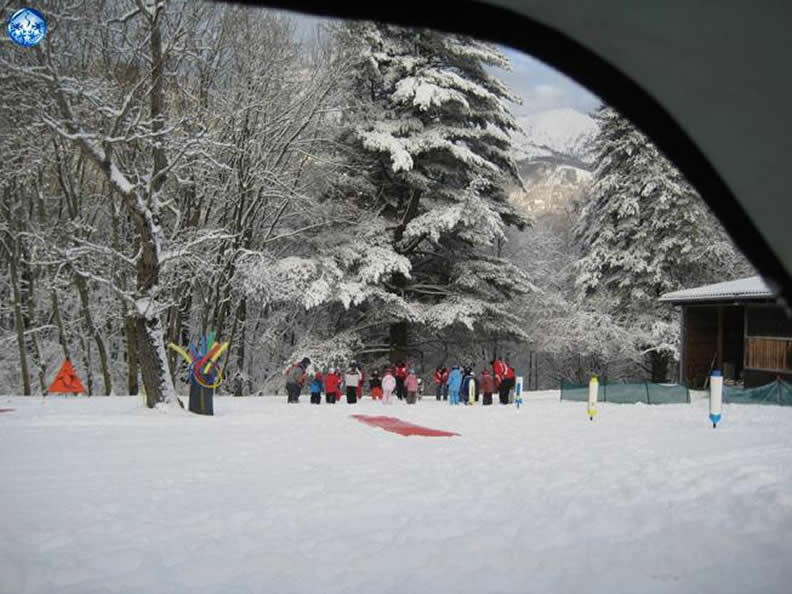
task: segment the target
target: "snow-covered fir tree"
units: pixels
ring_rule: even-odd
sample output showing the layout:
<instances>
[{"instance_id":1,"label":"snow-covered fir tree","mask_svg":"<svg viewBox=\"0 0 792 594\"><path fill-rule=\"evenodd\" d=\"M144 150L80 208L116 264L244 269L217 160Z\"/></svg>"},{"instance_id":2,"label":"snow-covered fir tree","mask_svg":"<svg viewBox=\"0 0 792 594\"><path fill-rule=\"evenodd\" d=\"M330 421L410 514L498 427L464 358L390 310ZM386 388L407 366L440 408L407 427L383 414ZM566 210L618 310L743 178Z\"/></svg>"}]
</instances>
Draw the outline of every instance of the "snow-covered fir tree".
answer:
<instances>
[{"instance_id":1,"label":"snow-covered fir tree","mask_svg":"<svg viewBox=\"0 0 792 594\"><path fill-rule=\"evenodd\" d=\"M582 255L578 262L576 283L582 298L596 296L606 298L611 314L618 323L635 334L638 348L648 355L653 381L666 381L669 362L677 349L678 325L673 307L657 302L661 294L683 288L751 274L750 267L734 246L694 189L653 144L626 119L609 107L601 107L596 114L601 129L594 142L597 165L589 195L581 210L575 231Z\"/></svg>"},{"instance_id":2,"label":"snow-covered fir tree","mask_svg":"<svg viewBox=\"0 0 792 594\"><path fill-rule=\"evenodd\" d=\"M355 59L350 80L350 104L339 138L339 172L333 179L327 195L329 203L346 204L355 209L359 229L354 232L357 242L367 235L373 243L365 247L365 259L351 259L340 268L376 271L359 281L377 284L367 305L371 336L386 328L388 333L380 345L394 359L406 356L411 344L408 328L423 338L461 329L479 334L498 333L513 337L521 336L518 319L510 312L510 299L530 288L529 278L515 265L494 255L493 244L504 235L505 225L525 226L529 222L511 207L504 190L505 183L520 180L510 153L510 134L516 127L507 103L519 101L506 86L486 71L486 65L508 68L508 61L494 46L456 35L370 23L344 25L338 33L342 49Z\"/></svg>"}]
</instances>

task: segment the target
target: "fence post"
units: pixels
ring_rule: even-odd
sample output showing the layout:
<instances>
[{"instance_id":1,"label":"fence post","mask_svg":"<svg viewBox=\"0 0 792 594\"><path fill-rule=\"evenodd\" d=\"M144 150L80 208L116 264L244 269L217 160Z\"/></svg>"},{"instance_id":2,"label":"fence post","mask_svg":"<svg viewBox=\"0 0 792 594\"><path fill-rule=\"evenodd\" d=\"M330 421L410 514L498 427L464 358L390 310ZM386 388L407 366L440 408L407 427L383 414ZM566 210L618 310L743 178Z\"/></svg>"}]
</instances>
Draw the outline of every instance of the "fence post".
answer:
<instances>
[{"instance_id":1,"label":"fence post","mask_svg":"<svg viewBox=\"0 0 792 594\"><path fill-rule=\"evenodd\" d=\"M647 404L651 404L650 394L649 387L649 382L645 382L645 388L646 392Z\"/></svg>"},{"instance_id":2,"label":"fence post","mask_svg":"<svg viewBox=\"0 0 792 594\"><path fill-rule=\"evenodd\" d=\"M779 375L778 374L776 379L777 393L777 403L780 407L781 403L781 379Z\"/></svg>"}]
</instances>

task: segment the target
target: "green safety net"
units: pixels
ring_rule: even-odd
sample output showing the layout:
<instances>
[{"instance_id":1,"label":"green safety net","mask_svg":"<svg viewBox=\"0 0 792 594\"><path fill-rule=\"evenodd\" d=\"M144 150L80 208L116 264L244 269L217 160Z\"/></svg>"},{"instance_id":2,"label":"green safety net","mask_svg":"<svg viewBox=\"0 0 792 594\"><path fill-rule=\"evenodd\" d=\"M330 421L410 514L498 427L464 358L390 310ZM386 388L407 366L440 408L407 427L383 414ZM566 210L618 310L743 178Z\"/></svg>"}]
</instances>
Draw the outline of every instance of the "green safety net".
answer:
<instances>
[{"instance_id":1,"label":"green safety net","mask_svg":"<svg viewBox=\"0 0 792 594\"><path fill-rule=\"evenodd\" d=\"M657 384L646 382L640 383L600 383L598 390L598 401L625 404L633 404L637 403L656 404L689 403L690 399L687 386L678 384ZM588 385L561 381L561 400L588 401Z\"/></svg>"},{"instance_id":2,"label":"green safety net","mask_svg":"<svg viewBox=\"0 0 792 594\"><path fill-rule=\"evenodd\" d=\"M561 382L561 399L564 400L588 402L588 392L589 388L587 384L582 384L574 383L563 380ZM598 400L603 401L603 387L600 383L598 390Z\"/></svg>"},{"instance_id":3,"label":"green safety net","mask_svg":"<svg viewBox=\"0 0 792 594\"><path fill-rule=\"evenodd\" d=\"M782 380L777 380L773 382L765 385L752 388L743 388L732 386L724 386L724 390L723 399L725 403L733 404L767 404L787 406L792 406L792 385Z\"/></svg>"},{"instance_id":4,"label":"green safety net","mask_svg":"<svg viewBox=\"0 0 792 594\"><path fill-rule=\"evenodd\" d=\"M605 386L604 401L607 402L623 404L632 404L640 402L644 403L648 403L646 387L644 383L608 383L603 385Z\"/></svg>"},{"instance_id":5,"label":"green safety net","mask_svg":"<svg viewBox=\"0 0 792 594\"><path fill-rule=\"evenodd\" d=\"M683 384L665 384L647 383L646 386L650 404L662 404L685 403L690 403L690 394L687 386Z\"/></svg>"}]
</instances>

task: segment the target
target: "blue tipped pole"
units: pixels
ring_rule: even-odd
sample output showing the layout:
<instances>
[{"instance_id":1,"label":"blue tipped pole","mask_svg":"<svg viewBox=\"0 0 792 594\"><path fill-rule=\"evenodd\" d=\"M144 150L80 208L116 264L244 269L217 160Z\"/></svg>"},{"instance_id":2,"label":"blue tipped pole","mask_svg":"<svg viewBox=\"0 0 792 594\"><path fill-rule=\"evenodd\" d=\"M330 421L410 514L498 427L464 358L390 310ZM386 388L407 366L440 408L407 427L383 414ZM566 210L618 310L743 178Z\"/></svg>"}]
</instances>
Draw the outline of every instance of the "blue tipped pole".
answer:
<instances>
[{"instance_id":1,"label":"blue tipped pole","mask_svg":"<svg viewBox=\"0 0 792 594\"><path fill-rule=\"evenodd\" d=\"M710 403L709 418L714 428L716 428L721 419L722 413L722 401L723 379L722 374L720 370L713 370L710 379Z\"/></svg>"}]
</instances>

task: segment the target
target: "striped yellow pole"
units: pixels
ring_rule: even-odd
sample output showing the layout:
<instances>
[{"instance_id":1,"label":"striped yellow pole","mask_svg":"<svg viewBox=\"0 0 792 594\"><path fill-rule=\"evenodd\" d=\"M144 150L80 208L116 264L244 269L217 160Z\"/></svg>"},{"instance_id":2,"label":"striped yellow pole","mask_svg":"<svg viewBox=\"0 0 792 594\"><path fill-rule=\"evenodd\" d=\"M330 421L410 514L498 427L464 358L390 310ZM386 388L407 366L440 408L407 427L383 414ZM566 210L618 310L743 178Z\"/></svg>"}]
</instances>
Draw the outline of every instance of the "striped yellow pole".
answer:
<instances>
[{"instance_id":1,"label":"striped yellow pole","mask_svg":"<svg viewBox=\"0 0 792 594\"><path fill-rule=\"evenodd\" d=\"M596 407L598 391L598 379L596 375L592 375L589 385L588 402L588 415L592 421L597 413Z\"/></svg>"}]
</instances>

